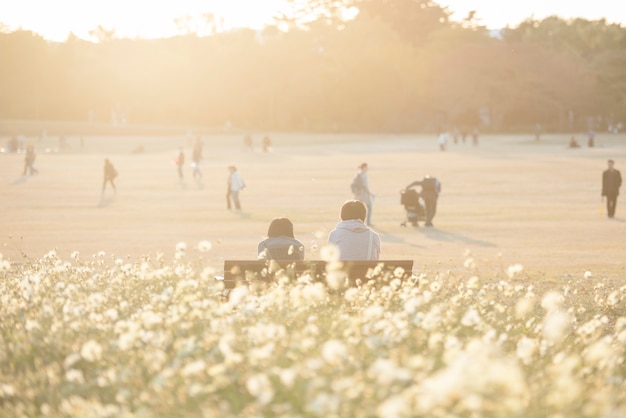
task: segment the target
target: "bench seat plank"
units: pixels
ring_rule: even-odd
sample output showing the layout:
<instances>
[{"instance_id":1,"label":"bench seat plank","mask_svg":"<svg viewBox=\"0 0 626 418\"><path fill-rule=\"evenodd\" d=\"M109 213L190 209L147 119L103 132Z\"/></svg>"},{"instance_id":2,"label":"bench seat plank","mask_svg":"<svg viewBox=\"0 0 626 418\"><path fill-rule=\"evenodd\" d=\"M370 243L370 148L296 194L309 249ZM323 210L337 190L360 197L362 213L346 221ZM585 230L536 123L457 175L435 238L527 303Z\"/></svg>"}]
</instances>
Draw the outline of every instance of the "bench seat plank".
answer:
<instances>
[{"instance_id":1,"label":"bench seat plank","mask_svg":"<svg viewBox=\"0 0 626 418\"><path fill-rule=\"evenodd\" d=\"M386 282L397 277L402 280L412 277L413 260L369 260L347 261L331 263L321 260L283 260L224 260L224 283L226 288L233 288L237 282L250 282L251 280L272 281L277 273L295 279L307 273L313 281L325 281L327 270L340 270L346 273L349 286L354 286L359 282L364 283L370 280Z\"/></svg>"}]
</instances>

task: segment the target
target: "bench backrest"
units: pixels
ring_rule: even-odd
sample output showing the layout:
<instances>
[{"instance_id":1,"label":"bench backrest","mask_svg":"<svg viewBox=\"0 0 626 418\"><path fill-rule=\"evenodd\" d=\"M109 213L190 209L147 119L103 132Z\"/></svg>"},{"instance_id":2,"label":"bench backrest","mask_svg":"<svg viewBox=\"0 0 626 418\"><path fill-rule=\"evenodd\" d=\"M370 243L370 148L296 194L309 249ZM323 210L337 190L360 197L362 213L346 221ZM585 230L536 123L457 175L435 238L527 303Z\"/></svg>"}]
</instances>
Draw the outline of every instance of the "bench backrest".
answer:
<instances>
[{"instance_id":1,"label":"bench backrest","mask_svg":"<svg viewBox=\"0 0 626 418\"><path fill-rule=\"evenodd\" d=\"M278 261L272 260L225 260L224 265L224 281L226 289L234 287L238 281L244 282L253 280L270 281L279 273L294 279L306 274L314 281L324 281L328 271L339 270L344 271L348 280L348 285L353 286L359 282L364 283L370 280L385 282L397 278L404 280L412 276L413 260L365 260L331 263L321 260Z\"/></svg>"}]
</instances>

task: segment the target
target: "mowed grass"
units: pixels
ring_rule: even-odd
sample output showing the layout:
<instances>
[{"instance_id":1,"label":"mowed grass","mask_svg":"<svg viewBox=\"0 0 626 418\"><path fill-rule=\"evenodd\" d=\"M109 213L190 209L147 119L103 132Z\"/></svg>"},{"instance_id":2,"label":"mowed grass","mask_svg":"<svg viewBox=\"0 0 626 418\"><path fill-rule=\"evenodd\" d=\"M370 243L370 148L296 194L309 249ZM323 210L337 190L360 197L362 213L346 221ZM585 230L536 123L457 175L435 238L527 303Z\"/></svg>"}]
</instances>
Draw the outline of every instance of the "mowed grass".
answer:
<instances>
[{"instance_id":1,"label":"mowed grass","mask_svg":"<svg viewBox=\"0 0 626 418\"><path fill-rule=\"evenodd\" d=\"M482 135L479 145L449 143L447 152L440 152L434 135L355 135L271 134L274 146L271 153L260 152L261 134L254 135L255 152L245 152L241 135L204 135L203 181L194 181L190 165L191 139L184 135L168 137L128 136L94 137L69 137L70 149L56 153L57 137L51 137L43 143L32 137L25 141L36 145L38 176L22 177L23 154L0 154L0 235L4 257L18 261L25 255L35 259L54 248L62 258L77 250L84 257L101 251L131 260L146 254L162 253L169 258L178 242L185 242L192 252L199 241L208 240L214 245L206 256L217 269L227 258L256 258L256 245L264 236L271 218L285 215L294 221L296 234L307 246L307 258L319 258L317 250L325 243L327 235L339 219L339 208L350 196L349 185L359 163L369 162L370 188L377 194L372 220L382 239L382 258L413 258L417 268L459 269L470 256L478 269L502 268L519 262L528 273L537 272L549 279L580 275L587 271L621 281L626 275L626 227L624 202L618 202L617 219L608 221L600 195L600 178L609 157L615 159L617 168L626 167L626 138L622 135L599 134L595 148L567 149L568 135L545 136L537 143L531 135ZM427 174L437 176L443 183L434 229L400 227L406 215L399 201L399 189ZM225 201L227 165L236 164L248 187L241 193L242 213L227 211ZM109 158L119 171L116 196L110 189L101 195L103 158ZM172 160L182 145L187 157L184 181L179 181ZM146 148L143 154L130 153L140 143Z\"/></svg>"},{"instance_id":2,"label":"mowed grass","mask_svg":"<svg viewBox=\"0 0 626 418\"><path fill-rule=\"evenodd\" d=\"M548 137L538 144L526 137L485 136L478 147L451 144L447 152L438 152L434 138L423 136L337 136L274 135L275 153L242 152L239 137L207 137L202 183L194 182L188 165L181 183L171 162L180 145L190 152L187 138L86 138L84 148L74 146L64 153L41 153L37 161L40 176L21 178L22 155L1 155L1 230L5 244L0 255L0 416L161 417L442 417L463 416L524 417L616 417L625 415L626 284L624 278L624 217L608 221L600 204L600 175L609 156L619 163L626 157L622 136L600 137L598 149L566 150L564 136ZM273 216L288 216L295 222L297 235L307 246L307 258L328 258L335 252L322 250L328 233L338 220L339 206L350 197L348 185L361 161L369 162L372 189L377 193L373 222L383 241L382 258L409 258L415 261L414 277L404 281L390 277L386 285L372 281L347 289L332 270L327 283L310 283L305 276L294 279L280 275L266 285L254 280L227 293L216 278L225 258L256 258L255 249ZM406 215L399 203L399 189L428 173L441 178L444 187L434 229L399 227ZM242 193L243 212L225 210L226 166L236 163L249 187ZM102 163L108 156L119 170L118 193L100 195ZM129 153L139 142L147 148L142 156Z\"/></svg>"}]
</instances>

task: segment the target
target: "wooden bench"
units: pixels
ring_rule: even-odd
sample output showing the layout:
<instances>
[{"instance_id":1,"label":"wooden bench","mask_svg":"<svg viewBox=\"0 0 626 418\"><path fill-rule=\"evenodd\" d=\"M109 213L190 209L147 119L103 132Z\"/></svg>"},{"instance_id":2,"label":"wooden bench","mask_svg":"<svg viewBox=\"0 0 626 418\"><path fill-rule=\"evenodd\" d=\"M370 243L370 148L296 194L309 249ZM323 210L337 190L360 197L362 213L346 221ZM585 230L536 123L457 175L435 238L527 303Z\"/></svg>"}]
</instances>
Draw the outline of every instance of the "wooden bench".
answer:
<instances>
[{"instance_id":1,"label":"wooden bench","mask_svg":"<svg viewBox=\"0 0 626 418\"><path fill-rule=\"evenodd\" d=\"M267 260L225 260L223 281L226 289L233 289L238 282L247 283L256 281L269 282L278 276L286 276L291 280L295 280L303 276L307 276L312 281L326 282L326 276L328 271L341 271L345 273L348 286L355 286L360 283L364 284L370 280L374 280L378 283L384 284L395 278L406 280L412 277L413 260L367 260L335 262L333 263L320 260L285 261Z\"/></svg>"}]
</instances>

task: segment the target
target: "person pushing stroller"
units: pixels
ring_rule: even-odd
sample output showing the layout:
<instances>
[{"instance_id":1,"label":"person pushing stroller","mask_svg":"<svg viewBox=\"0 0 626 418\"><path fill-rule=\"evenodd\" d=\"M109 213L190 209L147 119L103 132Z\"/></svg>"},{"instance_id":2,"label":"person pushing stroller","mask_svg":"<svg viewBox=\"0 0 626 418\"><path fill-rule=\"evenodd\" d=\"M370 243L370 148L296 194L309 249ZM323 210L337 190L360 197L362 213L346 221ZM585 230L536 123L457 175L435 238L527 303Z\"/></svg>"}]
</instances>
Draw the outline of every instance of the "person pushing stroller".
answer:
<instances>
[{"instance_id":1,"label":"person pushing stroller","mask_svg":"<svg viewBox=\"0 0 626 418\"><path fill-rule=\"evenodd\" d=\"M438 196L441 192L441 182L434 177L427 175L422 180L414 181L405 188L405 195L412 187L421 186L421 193L418 194L424 202L425 210L425 227L434 227L432 221L436 213ZM417 221L416 223L413 225L417 225Z\"/></svg>"},{"instance_id":2,"label":"person pushing stroller","mask_svg":"<svg viewBox=\"0 0 626 418\"><path fill-rule=\"evenodd\" d=\"M411 188L400 190L401 196L400 203L403 205L406 212L406 220L401 223L401 227L406 227L408 221L413 227L419 227L419 221L424 221L426 213L424 201L416 190Z\"/></svg>"}]
</instances>

